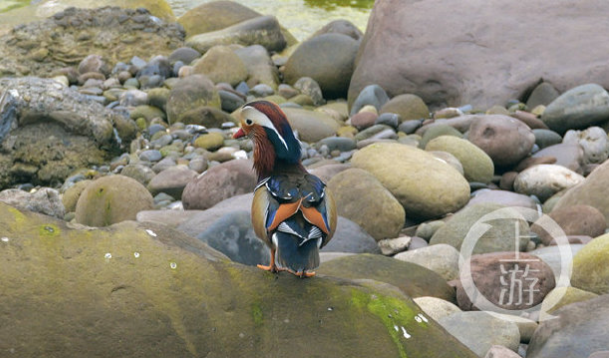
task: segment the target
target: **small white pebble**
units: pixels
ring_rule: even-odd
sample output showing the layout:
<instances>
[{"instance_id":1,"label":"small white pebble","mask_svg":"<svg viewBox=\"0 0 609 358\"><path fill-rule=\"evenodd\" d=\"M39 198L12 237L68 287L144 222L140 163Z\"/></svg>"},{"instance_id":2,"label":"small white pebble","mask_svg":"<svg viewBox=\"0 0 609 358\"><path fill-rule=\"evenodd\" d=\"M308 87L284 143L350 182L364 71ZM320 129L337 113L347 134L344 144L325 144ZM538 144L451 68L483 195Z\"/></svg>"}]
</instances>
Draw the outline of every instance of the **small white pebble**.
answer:
<instances>
[{"instance_id":1,"label":"small white pebble","mask_svg":"<svg viewBox=\"0 0 609 358\"><path fill-rule=\"evenodd\" d=\"M175 262L171 262L170 264L170 268L172 269L176 269L177 268L177 264Z\"/></svg>"},{"instance_id":2,"label":"small white pebble","mask_svg":"<svg viewBox=\"0 0 609 358\"><path fill-rule=\"evenodd\" d=\"M153 237L157 237L157 234L151 230L149 229L146 230L146 231L149 235Z\"/></svg>"},{"instance_id":3,"label":"small white pebble","mask_svg":"<svg viewBox=\"0 0 609 358\"><path fill-rule=\"evenodd\" d=\"M7 241L8 243L10 239L6 237L2 237L0 240L3 242L7 243Z\"/></svg>"},{"instance_id":4,"label":"small white pebble","mask_svg":"<svg viewBox=\"0 0 609 358\"><path fill-rule=\"evenodd\" d=\"M112 258L112 254L110 253L106 253L104 257L107 259L111 259Z\"/></svg>"},{"instance_id":5,"label":"small white pebble","mask_svg":"<svg viewBox=\"0 0 609 358\"><path fill-rule=\"evenodd\" d=\"M407 339L413 337L409 334L408 333L404 327L401 327L401 328L403 332L403 336Z\"/></svg>"},{"instance_id":6,"label":"small white pebble","mask_svg":"<svg viewBox=\"0 0 609 358\"><path fill-rule=\"evenodd\" d=\"M138 252L134 252L134 256L135 258L139 258L140 257L140 253Z\"/></svg>"}]
</instances>

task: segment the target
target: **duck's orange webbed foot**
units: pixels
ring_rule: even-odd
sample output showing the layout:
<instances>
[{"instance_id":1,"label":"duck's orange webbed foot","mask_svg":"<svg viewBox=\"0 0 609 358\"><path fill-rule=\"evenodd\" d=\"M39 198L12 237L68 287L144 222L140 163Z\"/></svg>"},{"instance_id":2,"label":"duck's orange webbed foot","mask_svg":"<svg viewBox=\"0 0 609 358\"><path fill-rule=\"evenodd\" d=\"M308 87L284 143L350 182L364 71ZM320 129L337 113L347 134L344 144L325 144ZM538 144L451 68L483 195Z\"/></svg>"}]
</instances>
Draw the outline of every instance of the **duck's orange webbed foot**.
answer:
<instances>
[{"instance_id":1,"label":"duck's orange webbed foot","mask_svg":"<svg viewBox=\"0 0 609 358\"><path fill-rule=\"evenodd\" d=\"M268 271L272 273L277 273L283 271L285 271L285 269L279 268L275 263L275 250L271 249L270 263L271 264L267 265L258 264L257 267L263 270Z\"/></svg>"},{"instance_id":2,"label":"duck's orange webbed foot","mask_svg":"<svg viewBox=\"0 0 609 358\"><path fill-rule=\"evenodd\" d=\"M287 271L296 276L302 278L308 278L313 277L317 274L314 272L304 271L300 271L296 272L288 269Z\"/></svg>"}]
</instances>

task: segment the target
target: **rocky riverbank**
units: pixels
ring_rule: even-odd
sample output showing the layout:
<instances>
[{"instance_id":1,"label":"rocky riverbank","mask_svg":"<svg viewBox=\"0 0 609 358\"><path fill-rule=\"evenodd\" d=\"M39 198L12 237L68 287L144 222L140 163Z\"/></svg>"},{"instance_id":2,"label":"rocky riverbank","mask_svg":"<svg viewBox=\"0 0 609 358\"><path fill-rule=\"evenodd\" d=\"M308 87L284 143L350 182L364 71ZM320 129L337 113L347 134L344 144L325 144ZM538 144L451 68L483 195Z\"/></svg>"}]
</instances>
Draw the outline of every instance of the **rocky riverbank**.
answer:
<instances>
[{"instance_id":1,"label":"rocky riverbank","mask_svg":"<svg viewBox=\"0 0 609 358\"><path fill-rule=\"evenodd\" d=\"M609 256L607 182L609 178L608 147L609 97L601 77L596 84L587 72L568 67L569 81L539 80L536 73L502 91L490 85L489 94L416 75L396 86L404 62L383 59L382 44L395 34L382 29L409 7L396 1L378 2L366 35L346 20L330 23L299 44L274 16L257 13L234 2L206 3L176 20L153 16L148 10L111 7L64 10L42 21L17 26L0 38L0 257L0 286L8 288L0 306L10 324L0 326L0 351L23 357L58 354L65 356L253 356L504 357L587 357L609 349L604 339L609 275L602 261ZM318 277L306 281L263 273L252 266L269 261L268 251L254 235L249 214L256 179L251 167L252 142L231 139L237 128L236 113L242 105L257 98L279 103L302 143L304 165L325 181L335 196L340 217L335 238L324 248ZM409 48L408 36L392 39L395 48ZM449 65L437 74L456 79ZM383 75L372 75L383 62Z\"/></svg>"}]
</instances>

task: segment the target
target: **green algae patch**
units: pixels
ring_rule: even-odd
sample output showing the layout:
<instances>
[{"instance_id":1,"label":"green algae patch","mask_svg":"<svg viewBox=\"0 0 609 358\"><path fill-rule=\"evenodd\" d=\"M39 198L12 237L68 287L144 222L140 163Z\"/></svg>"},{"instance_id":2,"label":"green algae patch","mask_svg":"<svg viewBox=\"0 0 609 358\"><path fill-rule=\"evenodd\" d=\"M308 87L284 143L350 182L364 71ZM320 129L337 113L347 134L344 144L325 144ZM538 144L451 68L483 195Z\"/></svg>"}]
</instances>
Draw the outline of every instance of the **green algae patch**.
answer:
<instances>
[{"instance_id":1,"label":"green algae patch","mask_svg":"<svg viewBox=\"0 0 609 358\"><path fill-rule=\"evenodd\" d=\"M252 316L255 326L261 326L263 323L264 318L262 309L259 303L260 302L254 302L251 307Z\"/></svg>"},{"instance_id":2,"label":"green algae patch","mask_svg":"<svg viewBox=\"0 0 609 358\"><path fill-rule=\"evenodd\" d=\"M38 232L40 237L59 237L61 233L61 231L56 225L50 224L46 224L39 226Z\"/></svg>"},{"instance_id":3,"label":"green algae patch","mask_svg":"<svg viewBox=\"0 0 609 358\"><path fill-rule=\"evenodd\" d=\"M358 290L352 290L352 302L354 306L360 309L365 309L379 318L387 330L388 333L395 344L401 358L407 358L408 356L401 340L407 337L412 337L408 332L407 326L413 322L416 322L415 315L411 308L402 300L387 296L375 294L367 294Z\"/></svg>"}]
</instances>

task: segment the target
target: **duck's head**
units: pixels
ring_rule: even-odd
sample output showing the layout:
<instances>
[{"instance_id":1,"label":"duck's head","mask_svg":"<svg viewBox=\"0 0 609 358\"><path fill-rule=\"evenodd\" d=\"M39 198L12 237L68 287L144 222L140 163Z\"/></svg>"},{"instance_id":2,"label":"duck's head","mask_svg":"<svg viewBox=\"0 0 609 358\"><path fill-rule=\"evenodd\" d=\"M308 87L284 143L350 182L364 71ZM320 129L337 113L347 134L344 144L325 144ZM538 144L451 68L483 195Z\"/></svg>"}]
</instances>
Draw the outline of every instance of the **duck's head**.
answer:
<instances>
[{"instance_id":1,"label":"duck's head","mask_svg":"<svg viewBox=\"0 0 609 358\"><path fill-rule=\"evenodd\" d=\"M285 164L299 164L301 156L301 149L299 141L295 138L294 134L285 114L276 104L266 101L254 101L243 106L239 114L241 128L234 134L233 138L240 138L246 136L252 139L254 146L254 167L261 178L268 176L273 170L276 165Z\"/></svg>"}]
</instances>

